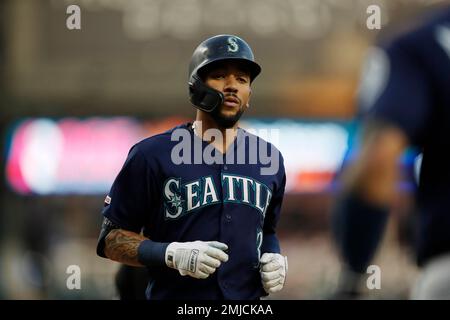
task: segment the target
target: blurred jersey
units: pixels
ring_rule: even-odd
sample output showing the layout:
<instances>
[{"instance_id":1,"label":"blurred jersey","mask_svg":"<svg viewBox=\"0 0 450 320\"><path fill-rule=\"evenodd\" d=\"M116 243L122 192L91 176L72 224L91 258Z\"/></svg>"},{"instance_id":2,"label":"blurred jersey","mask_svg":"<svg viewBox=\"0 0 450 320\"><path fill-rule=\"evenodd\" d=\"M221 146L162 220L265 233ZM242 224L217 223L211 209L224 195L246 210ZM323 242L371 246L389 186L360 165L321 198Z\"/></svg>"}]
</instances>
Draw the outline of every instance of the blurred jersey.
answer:
<instances>
[{"instance_id":1,"label":"blurred jersey","mask_svg":"<svg viewBox=\"0 0 450 320\"><path fill-rule=\"evenodd\" d=\"M417 199L420 215L419 221L418 262L420 266L430 258L446 252L450 252L450 6L421 26L373 49L367 62L360 91L359 112L369 119L381 120L395 125L403 130L412 145L419 147L423 154Z\"/></svg>"}]
</instances>

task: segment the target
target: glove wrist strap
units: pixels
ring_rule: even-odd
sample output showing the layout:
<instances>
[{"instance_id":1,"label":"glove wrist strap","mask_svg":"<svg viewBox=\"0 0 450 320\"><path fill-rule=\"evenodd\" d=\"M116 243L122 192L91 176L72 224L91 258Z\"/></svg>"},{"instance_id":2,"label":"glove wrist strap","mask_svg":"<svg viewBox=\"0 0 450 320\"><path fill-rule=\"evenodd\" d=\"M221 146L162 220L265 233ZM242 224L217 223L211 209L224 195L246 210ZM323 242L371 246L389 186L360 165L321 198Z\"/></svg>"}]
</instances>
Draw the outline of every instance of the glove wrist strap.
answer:
<instances>
[{"instance_id":1,"label":"glove wrist strap","mask_svg":"<svg viewBox=\"0 0 450 320\"><path fill-rule=\"evenodd\" d=\"M138 261L145 266L150 267L159 267L165 265L165 254L168 243L155 242L149 239L141 242L138 248Z\"/></svg>"}]
</instances>

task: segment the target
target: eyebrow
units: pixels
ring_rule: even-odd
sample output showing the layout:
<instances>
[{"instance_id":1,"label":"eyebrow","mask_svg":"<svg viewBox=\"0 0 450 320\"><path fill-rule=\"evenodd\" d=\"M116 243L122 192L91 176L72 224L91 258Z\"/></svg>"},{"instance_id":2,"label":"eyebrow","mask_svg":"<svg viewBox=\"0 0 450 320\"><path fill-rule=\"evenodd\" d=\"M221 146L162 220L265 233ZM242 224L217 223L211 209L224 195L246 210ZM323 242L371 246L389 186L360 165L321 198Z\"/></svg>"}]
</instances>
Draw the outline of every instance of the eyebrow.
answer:
<instances>
[{"instance_id":1,"label":"eyebrow","mask_svg":"<svg viewBox=\"0 0 450 320\"><path fill-rule=\"evenodd\" d=\"M239 76L244 76L250 78L250 74L249 71L238 69L237 69L235 73ZM227 72L227 68L223 67L220 67L213 69L207 74L214 74L220 72Z\"/></svg>"},{"instance_id":2,"label":"eyebrow","mask_svg":"<svg viewBox=\"0 0 450 320\"><path fill-rule=\"evenodd\" d=\"M236 69L238 74L242 74L247 76L248 75L251 73L247 70L243 69Z\"/></svg>"}]
</instances>

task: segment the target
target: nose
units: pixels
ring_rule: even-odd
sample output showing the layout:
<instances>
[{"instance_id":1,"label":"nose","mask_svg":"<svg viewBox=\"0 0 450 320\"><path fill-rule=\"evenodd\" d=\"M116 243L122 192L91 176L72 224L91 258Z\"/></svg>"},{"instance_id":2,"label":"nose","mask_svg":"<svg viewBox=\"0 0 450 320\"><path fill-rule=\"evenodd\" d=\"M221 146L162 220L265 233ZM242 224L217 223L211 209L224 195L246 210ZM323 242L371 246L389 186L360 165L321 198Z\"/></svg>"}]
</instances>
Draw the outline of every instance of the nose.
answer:
<instances>
[{"instance_id":1,"label":"nose","mask_svg":"<svg viewBox=\"0 0 450 320\"><path fill-rule=\"evenodd\" d=\"M237 79L232 75L228 75L225 79L224 92L235 93L237 93L238 90L237 85Z\"/></svg>"}]
</instances>

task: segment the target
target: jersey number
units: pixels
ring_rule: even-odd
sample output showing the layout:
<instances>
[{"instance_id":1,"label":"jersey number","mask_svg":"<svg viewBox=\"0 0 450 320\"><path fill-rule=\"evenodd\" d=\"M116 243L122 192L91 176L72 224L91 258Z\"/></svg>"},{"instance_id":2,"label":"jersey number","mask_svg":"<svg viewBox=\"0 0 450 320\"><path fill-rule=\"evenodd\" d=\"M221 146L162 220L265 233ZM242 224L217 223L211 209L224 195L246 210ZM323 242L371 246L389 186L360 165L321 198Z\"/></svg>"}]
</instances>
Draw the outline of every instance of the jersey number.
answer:
<instances>
[{"instance_id":1,"label":"jersey number","mask_svg":"<svg viewBox=\"0 0 450 320\"><path fill-rule=\"evenodd\" d=\"M258 258L257 263L255 267L258 268L259 268L260 261L261 255L261 248L262 244L263 236L262 230L258 229L259 231L257 232L256 239L257 256Z\"/></svg>"}]
</instances>

